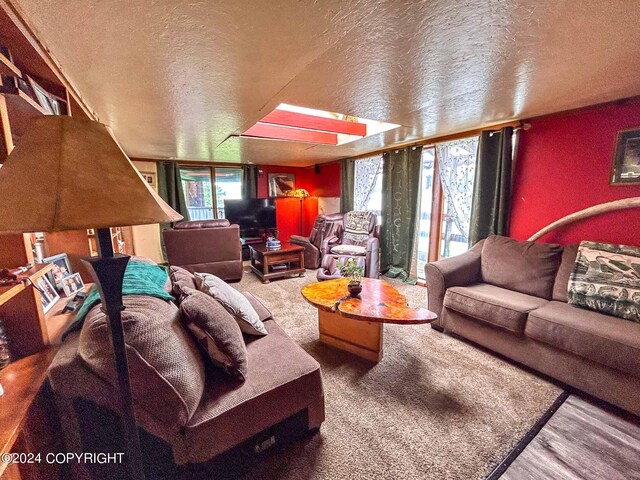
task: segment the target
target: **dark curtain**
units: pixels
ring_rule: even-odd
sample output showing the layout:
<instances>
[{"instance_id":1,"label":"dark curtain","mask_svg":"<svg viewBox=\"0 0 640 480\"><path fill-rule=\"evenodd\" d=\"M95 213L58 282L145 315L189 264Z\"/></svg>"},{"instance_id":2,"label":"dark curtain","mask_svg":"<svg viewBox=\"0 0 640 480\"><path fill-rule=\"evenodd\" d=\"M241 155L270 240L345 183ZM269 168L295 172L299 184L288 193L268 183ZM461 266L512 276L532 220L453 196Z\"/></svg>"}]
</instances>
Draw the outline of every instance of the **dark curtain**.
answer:
<instances>
[{"instance_id":1,"label":"dark curtain","mask_svg":"<svg viewBox=\"0 0 640 480\"><path fill-rule=\"evenodd\" d=\"M473 246L479 241L491 235L507 235L511 196L513 151L512 147L513 127L506 127L497 132L483 131L480 136L478 147L470 221L469 245Z\"/></svg>"},{"instance_id":2,"label":"dark curtain","mask_svg":"<svg viewBox=\"0 0 640 480\"><path fill-rule=\"evenodd\" d=\"M340 206L340 210L343 214L353 210L354 206L354 179L355 161L351 159L343 159L341 162L341 177Z\"/></svg>"},{"instance_id":3,"label":"dark curtain","mask_svg":"<svg viewBox=\"0 0 640 480\"><path fill-rule=\"evenodd\" d=\"M184 217L183 221L187 221L190 219L185 196L180 176L179 165L175 162L169 162L157 161L158 195L170 206ZM167 259L164 241L162 231L168 228L172 228L170 223L164 223L160 225L160 237L163 256Z\"/></svg>"},{"instance_id":4,"label":"dark curtain","mask_svg":"<svg viewBox=\"0 0 640 480\"><path fill-rule=\"evenodd\" d=\"M258 168L256 165L247 165L243 167L242 192L242 199L248 199L257 198L257 190Z\"/></svg>"},{"instance_id":5,"label":"dark curtain","mask_svg":"<svg viewBox=\"0 0 640 480\"><path fill-rule=\"evenodd\" d=\"M414 245L420 181L422 146L402 149L384 153L383 158L382 203L382 221L380 237L381 249L381 271L385 272L386 276L408 280L410 271L412 252Z\"/></svg>"}]
</instances>

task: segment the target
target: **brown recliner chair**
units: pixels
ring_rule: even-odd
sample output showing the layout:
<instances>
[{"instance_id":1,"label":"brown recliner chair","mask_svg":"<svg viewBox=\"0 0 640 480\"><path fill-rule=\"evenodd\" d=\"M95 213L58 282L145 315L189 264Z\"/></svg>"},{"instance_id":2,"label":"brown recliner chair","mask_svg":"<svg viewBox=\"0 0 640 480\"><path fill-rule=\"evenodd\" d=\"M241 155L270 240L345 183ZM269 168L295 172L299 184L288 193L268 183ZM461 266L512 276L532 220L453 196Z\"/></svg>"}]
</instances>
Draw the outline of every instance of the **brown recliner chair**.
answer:
<instances>
[{"instance_id":1,"label":"brown recliner chair","mask_svg":"<svg viewBox=\"0 0 640 480\"><path fill-rule=\"evenodd\" d=\"M340 241L344 214L339 213L320 215L315 220L314 225L309 236L305 237L297 235L291 235L289 243L304 247L304 261L306 269L316 269L320 266L323 256L330 251L330 249L334 244Z\"/></svg>"},{"instance_id":2,"label":"brown recliner chair","mask_svg":"<svg viewBox=\"0 0 640 480\"><path fill-rule=\"evenodd\" d=\"M325 238L326 243L331 246L326 254L322 258L320 267L317 271L317 277L318 281L340 278L341 274L337 267L338 262L344 263L349 258L355 258L359 265L364 266L365 270L364 276L370 278L379 278L379 257L380 253L379 238L379 230L375 213L366 211L351 211L343 215L342 228L338 230L339 235L334 238Z\"/></svg>"},{"instance_id":3,"label":"brown recliner chair","mask_svg":"<svg viewBox=\"0 0 640 480\"><path fill-rule=\"evenodd\" d=\"M164 230L163 234L168 261L170 265L182 267L191 272L210 273L215 275L226 281L238 281L242 279L243 269L241 245L238 225L230 225L229 221L224 219L216 220L178 222L173 229Z\"/></svg>"}]
</instances>

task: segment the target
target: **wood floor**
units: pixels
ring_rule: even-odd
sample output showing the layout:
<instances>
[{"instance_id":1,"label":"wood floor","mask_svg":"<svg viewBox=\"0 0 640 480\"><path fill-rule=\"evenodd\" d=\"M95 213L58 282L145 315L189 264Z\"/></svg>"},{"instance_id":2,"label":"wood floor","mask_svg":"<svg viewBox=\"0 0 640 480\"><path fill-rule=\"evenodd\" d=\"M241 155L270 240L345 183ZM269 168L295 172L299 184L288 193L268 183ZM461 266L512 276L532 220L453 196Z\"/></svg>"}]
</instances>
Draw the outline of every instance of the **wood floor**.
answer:
<instances>
[{"instance_id":1,"label":"wood floor","mask_svg":"<svg viewBox=\"0 0 640 480\"><path fill-rule=\"evenodd\" d=\"M572 394L560 407L537 435L507 469L499 479L504 480L575 480L623 480L640 479L640 425L594 405Z\"/></svg>"}]
</instances>

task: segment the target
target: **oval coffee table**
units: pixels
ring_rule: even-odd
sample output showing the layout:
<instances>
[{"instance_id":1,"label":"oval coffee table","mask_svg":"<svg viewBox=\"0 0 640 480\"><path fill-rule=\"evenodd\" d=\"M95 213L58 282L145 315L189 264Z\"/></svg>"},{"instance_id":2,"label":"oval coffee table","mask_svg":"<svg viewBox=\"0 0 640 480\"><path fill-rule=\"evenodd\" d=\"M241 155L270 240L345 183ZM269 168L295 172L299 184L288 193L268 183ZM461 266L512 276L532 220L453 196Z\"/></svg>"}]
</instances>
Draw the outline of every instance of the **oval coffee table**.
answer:
<instances>
[{"instance_id":1,"label":"oval coffee table","mask_svg":"<svg viewBox=\"0 0 640 480\"><path fill-rule=\"evenodd\" d=\"M350 281L346 278L309 284L300 290L304 298L318 309L319 338L321 342L352 353L377 363L383 358L383 327L385 323L404 324L415 324L430 323L437 319L436 314L424 308L412 308L407 306L406 298L391 285L383 280L362 278L362 291L356 299L349 296L347 286Z\"/></svg>"}]
</instances>

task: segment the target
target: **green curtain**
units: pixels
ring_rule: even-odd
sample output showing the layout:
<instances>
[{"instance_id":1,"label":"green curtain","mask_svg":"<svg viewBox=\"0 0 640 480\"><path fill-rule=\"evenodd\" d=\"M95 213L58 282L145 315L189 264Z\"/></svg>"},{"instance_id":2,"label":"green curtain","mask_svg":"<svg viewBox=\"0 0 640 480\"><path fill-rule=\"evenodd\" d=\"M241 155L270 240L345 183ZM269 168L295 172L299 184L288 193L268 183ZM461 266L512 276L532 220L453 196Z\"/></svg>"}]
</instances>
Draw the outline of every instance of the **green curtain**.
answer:
<instances>
[{"instance_id":1,"label":"green curtain","mask_svg":"<svg viewBox=\"0 0 640 480\"><path fill-rule=\"evenodd\" d=\"M187 221L190 219L186 201L180 176L179 165L175 162L171 162L157 161L158 194L165 202L184 217L183 221ZM171 228L172 224L163 222L160 226L160 236L162 253L165 259L167 259L163 235L162 233L166 228Z\"/></svg>"},{"instance_id":2,"label":"green curtain","mask_svg":"<svg viewBox=\"0 0 640 480\"><path fill-rule=\"evenodd\" d=\"M412 253L415 239L416 221L416 212L418 208L419 191L421 167L422 147L411 147L383 153L382 207L382 221L380 237L381 249L381 269L387 277L397 278L414 283L415 279L409 279Z\"/></svg>"},{"instance_id":3,"label":"green curtain","mask_svg":"<svg viewBox=\"0 0 640 480\"><path fill-rule=\"evenodd\" d=\"M355 161L351 159L343 159L341 162L341 177L340 210L343 214L353 210L354 206L354 179Z\"/></svg>"},{"instance_id":4,"label":"green curtain","mask_svg":"<svg viewBox=\"0 0 640 480\"><path fill-rule=\"evenodd\" d=\"M248 199L257 198L257 189L258 167L255 165L247 165L243 167L242 190L242 199Z\"/></svg>"},{"instance_id":5,"label":"green curtain","mask_svg":"<svg viewBox=\"0 0 640 480\"><path fill-rule=\"evenodd\" d=\"M473 246L479 241L491 235L507 235L511 195L513 155L512 147L513 127L506 127L497 132L483 131L480 136L478 147L470 221L469 245Z\"/></svg>"}]
</instances>

